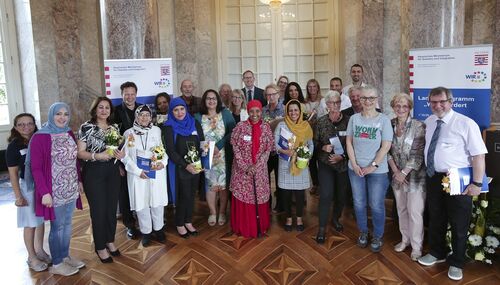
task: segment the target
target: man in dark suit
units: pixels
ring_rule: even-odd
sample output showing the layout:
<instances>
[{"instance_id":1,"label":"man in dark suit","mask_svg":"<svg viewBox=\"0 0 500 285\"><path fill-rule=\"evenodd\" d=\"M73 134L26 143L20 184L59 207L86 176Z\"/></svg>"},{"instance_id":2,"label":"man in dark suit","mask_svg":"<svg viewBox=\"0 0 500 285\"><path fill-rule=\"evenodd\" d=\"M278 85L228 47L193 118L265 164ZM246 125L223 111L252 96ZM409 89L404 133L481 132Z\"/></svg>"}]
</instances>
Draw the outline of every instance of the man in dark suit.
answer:
<instances>
[{"instance_id":1,"label":"man in dark suit","mask_svg":"<svg viewBox=\"0 0 500 285\"><path fill-rule=\"evenodd\" d=\"M267 101L264 95L264 90L259 88L254 85L255 79L254 73L250 70L246 70L243 74L242 77L242 82L243 80L245 86L242 90L245 95L246 101L248 102L251 100L258 100L262 103L262 107L263 106L267 105Z\"/></svg>"},{"instance_id":2,"label":"man in dark suit","mask_svg":"<svg viewBox=\"0 0 500 285\"><path fill-rule=\"evenodd\" d=\"M121 136L128 129L132 127L135 119L135 111L139 105L136 101L137 93L137 85L133 82L125 82L120 86L122 97L122 103L114 107L114 122L119 126ZM138 235L138 231L135 226L136 222L130 207L130 202L128 189L126 172L123 165L120 165L121 184L119 198L120 211L122 215L122 222L127 228L127 237L134 238Z\"/></svg>"}]
</instances>

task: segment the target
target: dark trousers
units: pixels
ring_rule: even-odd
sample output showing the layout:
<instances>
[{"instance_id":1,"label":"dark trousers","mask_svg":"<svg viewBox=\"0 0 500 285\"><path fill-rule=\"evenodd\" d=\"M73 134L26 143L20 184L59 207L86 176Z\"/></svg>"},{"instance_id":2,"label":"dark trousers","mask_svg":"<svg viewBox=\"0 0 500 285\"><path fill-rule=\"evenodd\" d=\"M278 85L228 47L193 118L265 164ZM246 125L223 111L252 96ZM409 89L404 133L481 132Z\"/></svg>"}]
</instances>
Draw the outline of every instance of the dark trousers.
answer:
<instances>
[{"instance_id":1,"label":"dark trousers","mask_svg":"<svg viewBox=\"0 0 500 285\"><path fill-rule=\"evenodd\" d=\"M319 227L325 227L327 223L331 203L334 199L333 219L337 220L341 217L344 206L346 202L346 198L348 179L347 171L342 172L338 172L322 162L319 162L318 173L319 185Z\"/></svg>"},{"instance_id":2,"label":"dark trousers","mask_svg":"<svg viewBox=\"0 0 500 285\"><path fill-rule=\"evenodd\" d=\"M120 188L120 176L118 167L112 160L107 162L86 162L83 173L83 183L85 192L89 205L93 236L96 250L100 250L105 249L106 243L114 242L117 222L116 217L116 213Z\"/></svg>"},{"instance_id":3,"label":"dark trousers","mask_svg":"<svg viewBox=\"0 0 500 285\"><path fill-rule=\"evenodd\" d=\"M275 189L276 189L275 193L276 203L275 209L278 211L282 211L283 209L283 204L281 190L278 185L278 175L279 155L275 154L276 155L270 155L268 161L267 165L268 167L269 181L271 181L271 172L274 171L275 183ZM269 204L272 205L272 193L271 195L271 199Z\"/></svg>"},{"instance_id":4,"label":"dark trousers","mask_svg":"<svg viewBox=\"0 0 500 285\"><path fill-rule=\"evenodd\" d=\"M282 194L283 199L284 207L287 217L292 217L292 212L291 208L292 204L292 195L294 195L295 196L296 214L297 217L301 217L303 216L303 212L305 197L305 191L303 190L289 190L283 189Z\"/></svg>"},{"instance_id":5,"label":"dark trousers","mask_svg":"<svg viewBox=\"0 0 500 285\"><path fill-rule=\"evenodd\" d=\"M309 168L312 182L313 186L317 186L319 185L318 170L318 162L317 158L318 154L316 150L315 150L309 162Z\"/></svg>"},{"instance_id":6,"label":"dark trousers","mask_svg":"<svg viewBox=\"0 0 500 285\"><path fill-rule=\"evenodd\" d=\"M442 190L441 180L445 174L437 173L431 177L427 177L427 199L429 214L429 236L430 254L439 259L443 259L447 256L448 250L445 237L448 223L451 225L452 243L451 243L453 253L446 258L449 265L454 266L459 268L463 268L465 261L465 257L467 242L467 236L470 223L472 206L472 197L467 195L457 195L451 196Z\"/></svg>"},{"instance_id":7,"label":"dark trousers","mask_svg":"<svg viewBox=\"0 0 500 285\"><path fill-rule=\"evenodd\" d=\"M181 179L177 176L176 183L176 197L175 220L176 226L184 226L184 224L192 222L192 215L194 206L194 202L195 194L199 187L200 174L196 174L198 175L193 175L191 179Z\"/></svg>"},{"instance_id":8,"label":"dark trousers","mask_svg":"<svg viewBox=\"0 0 500 285\"><path fill-rule=\"evenodd\" d=\"M129 196L127 179L127 175L123 176L121 176L121 184L119 196L119 201L120 211L122 215L122 221L124 225L128 228L134 228L135 230L135 226L136 222L133 213L130 208L130 200Z\"/></svg>"}]
</instances>

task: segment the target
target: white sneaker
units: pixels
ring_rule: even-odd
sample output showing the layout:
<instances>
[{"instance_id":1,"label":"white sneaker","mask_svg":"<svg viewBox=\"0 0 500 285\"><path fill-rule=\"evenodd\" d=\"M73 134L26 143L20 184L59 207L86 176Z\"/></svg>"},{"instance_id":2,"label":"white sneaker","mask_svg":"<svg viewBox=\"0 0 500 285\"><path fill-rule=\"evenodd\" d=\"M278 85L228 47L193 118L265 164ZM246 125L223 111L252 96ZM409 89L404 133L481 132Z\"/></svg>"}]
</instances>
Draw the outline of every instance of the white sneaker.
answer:
<instances>
[{"instance_id":1,"label":"white sneaker","mask_svg":"<svg viewBox=\"0 0 500 285\"><path fill-rule=\"evenodd\" d=\"M61 263L57 265L54 265L50 267L49 272L52 274L66 276L70 276L75 274L79 272L79 269L75 267L69 265L64 262Z\"/></svg>"},{"instance_id":2,"label":"white sneaker","mask_svg":"<svg viewBox=\"0 0 500 285\"><path fill-rule=\"evenodd\" d=\"M450 265L448 272L448 277L453 280L458 281L462 279L463 277L462 269L457 267L451 266Z\"/></svg>"},{"instance_id":3,"label":"white sneaker","mask_svg":"<svg viewBox=\"0 0 500 285\"><path fill-rule=\"evenodd\" d=\"M66 263L66 264L79 269L83 268L86 264L82 261L78 259L74 258L73 258L70 256L69 256L65 258L64 257L63 262Z\"/></svg>"}]
</instances>

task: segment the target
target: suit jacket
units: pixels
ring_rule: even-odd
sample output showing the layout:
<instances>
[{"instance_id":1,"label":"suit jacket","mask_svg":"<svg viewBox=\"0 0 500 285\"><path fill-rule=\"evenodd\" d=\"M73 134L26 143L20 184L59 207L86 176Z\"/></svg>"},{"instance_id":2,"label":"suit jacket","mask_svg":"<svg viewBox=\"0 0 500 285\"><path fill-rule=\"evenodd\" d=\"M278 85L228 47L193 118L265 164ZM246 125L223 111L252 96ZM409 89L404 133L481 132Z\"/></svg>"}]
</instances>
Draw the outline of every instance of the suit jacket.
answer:
<instances>
[{"instance_id":1,"label":"suit jacket","mask_svg":"<svg viewBox=\"0 0 500 285\"><path fill-rule=\"evenodd\" d=\"M264 90L254 86L254 90L253 99L258 100L262 103L262 107L263 106L267 105L267 100L264 95ZM242 88L242 90L244 94L246 99L248 99L247 90L246 88Z\"/></svg>"}]
</instances>

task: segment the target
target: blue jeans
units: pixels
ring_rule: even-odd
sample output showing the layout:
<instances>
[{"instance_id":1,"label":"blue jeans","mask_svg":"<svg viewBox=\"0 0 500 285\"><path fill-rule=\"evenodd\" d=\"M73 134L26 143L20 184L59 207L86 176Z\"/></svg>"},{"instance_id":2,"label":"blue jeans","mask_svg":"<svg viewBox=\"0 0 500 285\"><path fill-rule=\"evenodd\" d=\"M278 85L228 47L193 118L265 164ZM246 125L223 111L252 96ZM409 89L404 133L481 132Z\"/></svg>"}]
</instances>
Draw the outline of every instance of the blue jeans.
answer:
<instances>
[{"instance_id":1,"label":"blue jeans","mask_svg":"<svg viewBox=\"0 0 500 285\"><path fill-rule=\"evenodd\" d=\"M360 232L364 233L368 233L367 216L367 204L369 205L372 214L373 234L373 238L382 238L384 233L385 219L385 206L384 202L389 183L388 174L386 173L377 174L373 173L360 177L355 174L350 168L348 171L352 189L357 226Z\"/></svg>"},{"instance_id":2,"label":"blue jeans","mask_svg":"<svg viewBox=\"0 0 500 285\"><path fill-rule=\"evenodd\" d=\"M76 201L73 201L64 205L54 208L55 215L55 219L51 221L51 224L49 236L49 242L50 252L52 257L52 261L54 265L60 264L64 258L69 256L69 248L72 229L72 218L74 210L76 205Z\"/></svg>"}]
</instances>

